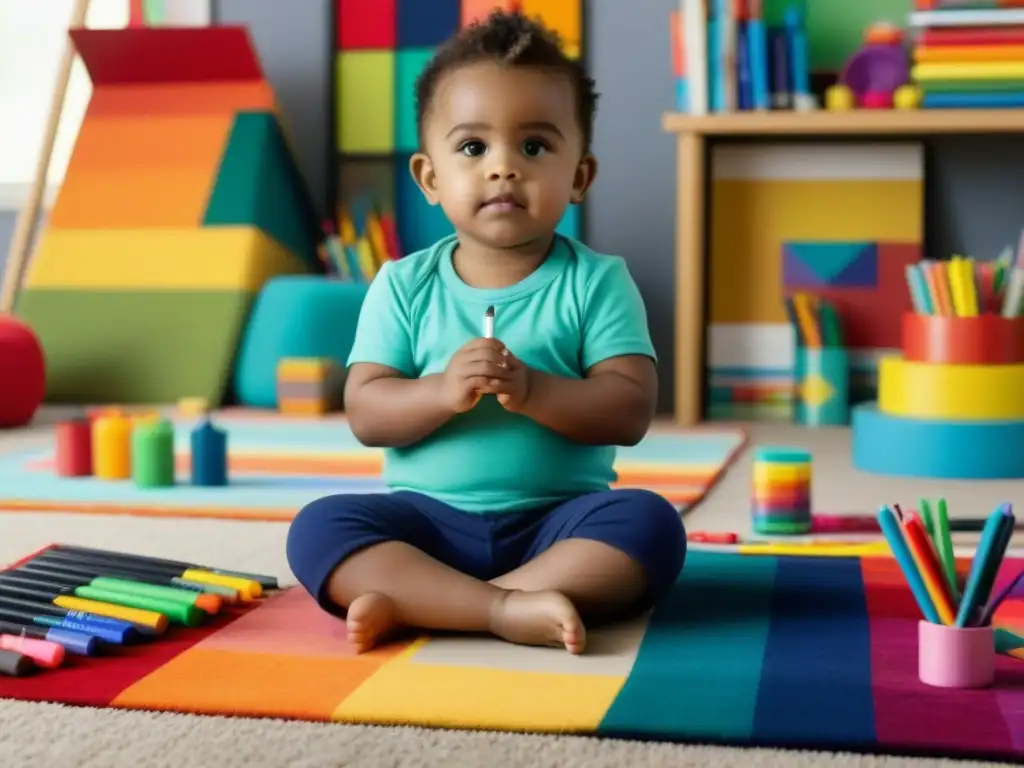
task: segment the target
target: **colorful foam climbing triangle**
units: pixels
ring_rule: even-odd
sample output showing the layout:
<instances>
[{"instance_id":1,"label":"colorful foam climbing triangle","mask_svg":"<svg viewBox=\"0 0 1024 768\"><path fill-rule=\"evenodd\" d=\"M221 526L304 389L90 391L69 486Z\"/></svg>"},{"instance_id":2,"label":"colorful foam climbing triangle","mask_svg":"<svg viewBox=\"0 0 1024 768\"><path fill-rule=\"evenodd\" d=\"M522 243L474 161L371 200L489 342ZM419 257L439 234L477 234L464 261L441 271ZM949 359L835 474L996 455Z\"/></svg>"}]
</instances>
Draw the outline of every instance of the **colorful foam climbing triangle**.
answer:
<instances>
[{"instance_id":1,"label":"colorful foam climbing triangle","mask_svg":"<svg viewBox=\"0 0 1024 768\"><path fill-rule=\"evenodd\" d=\"M245 27L76 29L70 33L94 87L63 182L27 274L16 312L38 333L47 356L49 401L153 403L200 396L215 406L224 400L238 343L255 293L273 276L315 271L318 220L281 122L279 108Z\"/></svg>"}]
</instances>

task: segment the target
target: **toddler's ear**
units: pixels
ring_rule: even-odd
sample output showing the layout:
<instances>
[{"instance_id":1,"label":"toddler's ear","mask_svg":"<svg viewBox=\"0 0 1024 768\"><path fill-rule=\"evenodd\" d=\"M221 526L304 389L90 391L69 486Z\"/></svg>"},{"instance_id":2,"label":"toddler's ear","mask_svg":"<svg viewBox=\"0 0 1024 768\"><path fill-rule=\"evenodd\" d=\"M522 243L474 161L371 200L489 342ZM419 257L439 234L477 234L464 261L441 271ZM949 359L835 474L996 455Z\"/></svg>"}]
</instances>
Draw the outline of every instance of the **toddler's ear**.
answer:
<instances>
[{"instance_id":1,"label":"toddler's ear","mask_svg":"<svg viewBox=\"0 0 1024 768\"><path fill-rule=\"evenodd\" d=\"M572 192L570 200L574 204L580 204L596 178L598 167L597 160L592 154L588 153L581 160L577 167L574 178Z\"/></svg>"},{"instance_id":2,"label":"toddler's ear","mask_svg":"<svg viewBox=\"0 0 1024 768\"><path fill-rule=\"evenodd\" d=\"M424 153L419 152L412 155L409 168L413 178L430 205L436 205L440 202L437 194L435 173L430 158Z\"/></svg>"}]
</instances>

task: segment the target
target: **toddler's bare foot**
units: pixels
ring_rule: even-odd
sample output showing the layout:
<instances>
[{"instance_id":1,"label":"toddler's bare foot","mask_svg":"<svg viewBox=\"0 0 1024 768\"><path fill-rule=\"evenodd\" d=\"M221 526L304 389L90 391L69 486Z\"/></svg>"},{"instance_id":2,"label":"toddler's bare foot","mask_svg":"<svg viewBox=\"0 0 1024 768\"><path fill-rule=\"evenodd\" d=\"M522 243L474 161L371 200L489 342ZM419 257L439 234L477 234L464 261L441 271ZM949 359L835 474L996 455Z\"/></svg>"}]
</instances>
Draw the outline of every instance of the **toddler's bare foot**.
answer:
<instances>
[{"instance_id":1,"label":"toddler's bare foot","mask_svg":"<svg viewBox=\"0 0 1024 768\"><path fill-rule=\"evenodd\" d=\"M367 593L355 599L348 608L346 624L348 641L352 644L357 654L368 651L399 628L396 608L391 598L379 593Z\"/></svg>"},{"instance_id":2,"label":"toddler's bare foot","mask_svg":"<svg viewBox=\"0 0 1024 768\"><path fill-rule=\"evenodd\" d=\"M571 654L583 653L586 641L584 625L574 605L564 594L554 591L523 592L519 591L509 591L496 603L492 613L491 629L494 634L510 642L527 645L547 645L564 646Z\"/></svg>"}]
</instances>

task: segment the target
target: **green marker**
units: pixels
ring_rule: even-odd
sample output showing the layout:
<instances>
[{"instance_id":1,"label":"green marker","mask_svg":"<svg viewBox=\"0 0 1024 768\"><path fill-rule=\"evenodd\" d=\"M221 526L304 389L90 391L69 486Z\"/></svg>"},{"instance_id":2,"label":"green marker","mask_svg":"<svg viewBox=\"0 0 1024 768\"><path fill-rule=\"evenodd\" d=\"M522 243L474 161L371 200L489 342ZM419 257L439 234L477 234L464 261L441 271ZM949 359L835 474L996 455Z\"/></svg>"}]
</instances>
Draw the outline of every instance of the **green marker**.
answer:
<instances>
[{"instance_id":1,"label":"green marker","mask_svg":"<svg viewBox=\"0 0 1024 768\"><path fill-rule=\"evenodd\" d=\"M937 506L937 511L935 519L936 525L936 548L954 603L959 603L960 597L956 571L956 562L951 537L947 506L945 499L939 499Z\"/></svg>"},{"instance_id":2,"label":"green marker","mask_svg":"<svg viewBox=\"0 0 1024 768\"><path fill-rule=\"evenodd\" d=\"M922 498L919 502L919 510L922 521L927 532L932 539L935 540L935 531L934 520L930 504L927 499Z\"/></svg>"},{"instance_id":3,"label":"green marker","mask_svg":"<svg viewBox=\"0 0 1024 768\"><path fill-rule=\"evenodd\" d=\"M74 588L74 594L78 597L160 613L166 615L170 621L176 624L192 627L202 625L204 618L204 610L183 603L164 600L129 592L103 589L91 586L79 586Z\"/></svg>"}]
</instances>

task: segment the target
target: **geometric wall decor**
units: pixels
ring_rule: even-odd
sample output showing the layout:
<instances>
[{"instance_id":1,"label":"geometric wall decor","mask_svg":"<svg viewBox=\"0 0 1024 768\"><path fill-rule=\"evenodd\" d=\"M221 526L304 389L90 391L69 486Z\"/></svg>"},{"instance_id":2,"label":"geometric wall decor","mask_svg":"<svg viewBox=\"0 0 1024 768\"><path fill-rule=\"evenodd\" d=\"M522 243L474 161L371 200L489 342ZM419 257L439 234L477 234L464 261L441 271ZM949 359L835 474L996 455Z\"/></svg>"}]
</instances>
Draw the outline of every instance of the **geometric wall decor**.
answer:
<instances>
[{"instance_id":1,"label":"geometric wall decor","mask_svg":"<svg viewBox=\"0 0 1024 768\"><path fill-rule=\"evenodd\" d=\"M911 308L905 280L905 267L923 257L923 146L918 142L869 143L865 142L817 143L812 141L788 144L751 143L715 146L712 153L708 277L710 298L707 333L706 416L709 420L792 419L796 338L785 310L785 297L801 291L831 302L837 311L851 362L850 400L874 399L879 357L900 346L900 315Z\"/></svg>"},{"instance_id":2,"label":"geometric wall decor","mask_svg":"<svg viewBox=\"0 0 1024 768\"><path fill-rule=\"evenodd\" d=\"M541 21L561 36L567 53L578 59L583 52L582 0L331 0L333 8L332 139L330 190L331 209L335 218L356 199L374 204L382 215L393 217L403 255L420 250L453 231L441 208L427 204L409 173L409 159L418 150L414 93L415 81L440 44L463 27L497 9L518 10ZM580 237L582 228L579 206L570 206L557 230L571 237Z\"/></svg>"}]
</instances>

